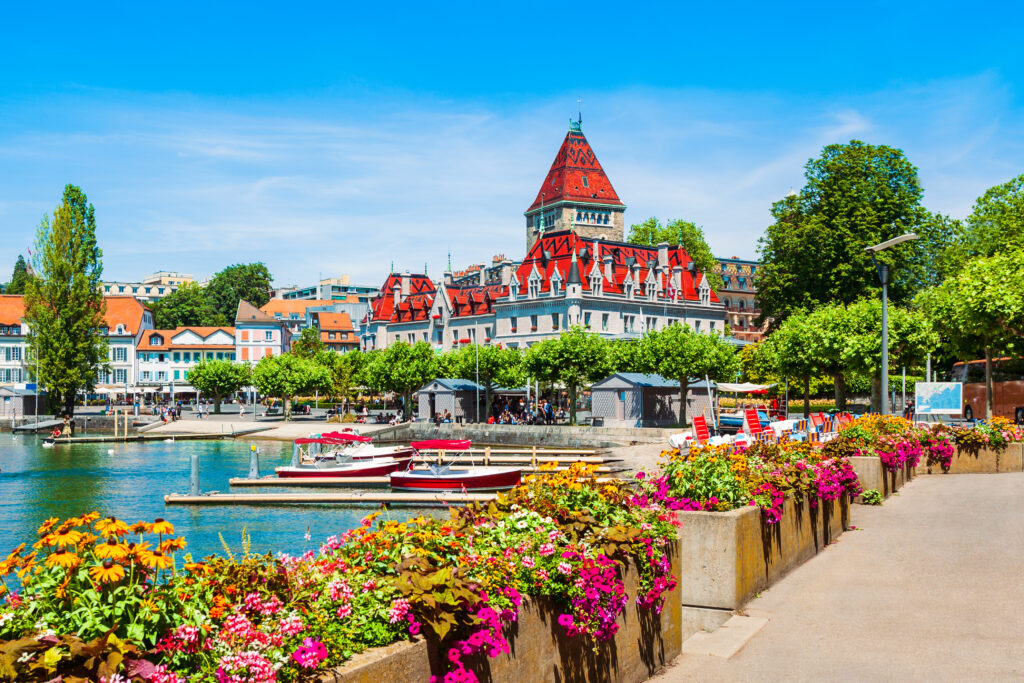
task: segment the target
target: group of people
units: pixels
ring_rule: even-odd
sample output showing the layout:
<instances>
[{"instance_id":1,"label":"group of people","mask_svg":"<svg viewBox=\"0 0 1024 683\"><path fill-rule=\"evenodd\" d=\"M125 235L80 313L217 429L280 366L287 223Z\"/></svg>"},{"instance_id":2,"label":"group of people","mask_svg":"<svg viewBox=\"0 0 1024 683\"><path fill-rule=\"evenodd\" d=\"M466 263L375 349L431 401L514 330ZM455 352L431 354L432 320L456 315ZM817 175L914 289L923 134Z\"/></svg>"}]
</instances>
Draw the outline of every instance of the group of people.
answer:
<instances>
[{"instance_id":1,"label":"group of people","mask_svg":"<svg viewBox=\"0 0 1024 683\"><path fill-rule=\"evenodd\" d=\"M491 413L488 419L488 424L501 424L550 425L568 418L568 414L563 406L558 406L544 398L537 402L520 398L521 399L496 400L491 407Z\"/></svg>"},{"instance_id":2,"label":"group of people","mask_svg":"<svg viewBox=\"0 0 1024 683\"><path fill-rule=\"evenodd\" d=\"M452 423L453 419L452 414L446 409L444 410L435 412L433 419L434 423L438 426L443 423Z\"/></svg>"}]
</instances>

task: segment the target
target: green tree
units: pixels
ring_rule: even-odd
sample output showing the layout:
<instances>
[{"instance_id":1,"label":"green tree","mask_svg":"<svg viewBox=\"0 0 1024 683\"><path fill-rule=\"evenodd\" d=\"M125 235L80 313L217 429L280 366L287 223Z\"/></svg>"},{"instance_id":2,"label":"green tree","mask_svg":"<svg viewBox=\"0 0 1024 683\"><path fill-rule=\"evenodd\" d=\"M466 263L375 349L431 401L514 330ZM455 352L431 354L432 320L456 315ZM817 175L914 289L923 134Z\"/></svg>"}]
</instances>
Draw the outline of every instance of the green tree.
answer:
<instances>
[{"instance_id":1,"label":"green tree","mask_svg":"<svg viewBox=\"0 0 1024 683\"><path fill-rule=\"evenodd\" d=\"M412 345L402 342L397 342L374 354L369 359L361 373L366 384L370 387L383 392L393 392L403 397L403 413L406 420L411 414L413 392L437 377L438 360L432 347L426 342L420 341Z\"/></svg>"},{"instance_id":2,"label":"green tree","mask_svg":"<svg viewBox=\"0 0 1024 683\"><path fill-rule=\"evenodd\" d=\"M314 327L308 327L302 330L298 338L293 340L291 346L291 352L298 356L305 358L313 358L326 349L320 337L320 333L318 329Z\"/></svg>"},{"instance_id":3,"label":"green tree","mask_svg":"<svg viewBox=\"0 0 1024 683\"><path fill-rule=\"evenodd\" d=\"M293 397L315 391L328 391L331 385L330 372L323 366L309 359L302 358L290 353L285 353L280 355L267 357L260 360L252 371L252 382L259 392L267 396L278 398L283 401L285 419L291 419L291 406Z\"/></svg>"},{"instance_id":4,"label":"green tree","mask_svg":"<svg viewBox=\"0 0 1024 683\"><path fill-rule=\"evenodd\" d=\"M994 391L992 375L992 360L995 355L1005 353L1020 355L1024 335L1024 249L1001 253L987 258L975 258L969 261L960 273L947 279L941 285L921 294L917 301L940 334L943 345L961 360L971 360L982 354L985 359L986 393L986 417L991 418L994 413Z\"/></svg>"},{"instance_id":5,"label":"green tree","mask_svg":"<svg viewBox=\"0 0 1024 683\"><path fill-rule=\"evenodd\" d=\"M207 296L204 289L193 283L183 283L177 290L162 298L148 304L154 316L154 328L159 329L173 329L180 326L218 326L227 325L229 319L218 312Z\"/></svg>"},{"instance_id":6,"label":"green tree","mask_svg":"<svg viewBox=\"0 0 1024 683\"><path fill-rule=\"evenodd\" d=\"M524 360L525 368L529 375L542 381L562 383L568 389L570 406L570 424L576 424L577 388L606 377L612 370L606 341L596 334L591 333L579 326L575 326L556 337L550 338L535 344L527 350Z\"/></svg>"},{"instance_id":7,"label":"green tree","mask_svg":"<svg viewBox=\"0 0 1024 683\"><path fill-rule=\"evenodd\" d=\"M28 281L31 279L27 264L23 256L19 255L14 266L11 279L5 289L5 294L25 294Z\"/></svg>"},{"instance_id":8,"label":"green tree","mask_svg":"<svg viewBox=\"0 0 1024 683\"><path fill-rule=\"evenodd\" d=\"M252 373L248 363L238 363L228 360L204 360L188 370L186 376L187 381L201 393L213 396L215 404L214 413L221 413L221 399L238 391L252 382Z\"/></svg>"},{"instance_id":9,"label":"green tree","mask_svg":"<svg viewBox=\"0 0 1024 683\"><path fill-rule=\"evenodd\" d=\"M810 416L810 386L811 378L821 374L820 359L816 352L814 338L817 333L808 313L804 311L796 311L786 318L763 343L767 345L763 352L767 358L773 358L777 367L777 372L780 376L798 378L802 381L804 402L803 413L805 418Z\"/></svg>"},{"instance_id":10,"label":"green tree","mask_svg":"<svg viewBox=\"0 0 1024 683\"><path fill-rule=\"evenodd\" d=\"M1018 249L1024 242L1024 173L1004 183L988 189L975 203L966 221L962 241L953 246L951 259L955 265L962 267L972 258L988 257L1001 252Z\"/></svg>"},{"instance_id":11,"label":"green tree","mask_svg":"<svg viewBox=\"0 0 1024 683\"><path fill-rule=\"evenodd\" d=\"M25 297L29 366L34 368L38 361L42 382L50 396L51 405L63 405L64 412L73 415L77 391L94 389L98 370L106 365L107 351L106 337L99 332L104 325L105 304L100 289L102 270L102 250L97 246L94 208L80 188L69 184L65 187L62 200L51 220L45 216L38 227L33 267L36 277L28 279Z\"/></svg>"},{"instance_id":12,"label":"green tree","mask_svg":"<svg viewBox=\"0 0 1024 683\"><path fill-rule=\"evenodd\" d=\"M350 391L361 382L361 373L369 355L358 350L351 351L341 354L324 349L318 352L314 357L315 362L326 368L330 374L331 382L329 391L332 396L340 396L343 404L343 410L347 413Z\"/></svg>"},{"instance_id":13,"label":"green tree","mask_svg":"<svg viewBox=\"0 0 1024 683\"><path fill-rule=\"evenodd\" d=\"M704 334L693 331L688 325L674 324L660 330L650 330L640 340L642 358L646 371L678 382L680 392L679 425L687 425L687 409L686 396L691 378L703 379L706 375L711 380L731 379L738 368L738 362L733 347L716 334Z\"/></svg>"},{"instance_id":14,"label":"green tree","mask_svg":"<svg viewBox=\"0 0 1024 683\"><path fill-rule=\"evenodd\" d=\"M611 340L607 344L611 372L645 372L644 368L640 343L636 340Z\"/></svg>"},{"instance_id":15,"label":"green tree","mask_svg":"<svg viewBox=\"0 0 1024 683\"><path fill-rule=\"evenodd\" d=\"M206 294L216 311L226 319L233 320L236 313L239 301L243 299L258 308L266 304L270 300L272 285L272 277L264 263L251 263L231 265L214 275L205 288Z\"/></svg>"},{"instance_id":16,"label":"green tree","mask_svg":"<svg viewBox=\"0 0 1024 683\"><path fill-rule=\"evenodd\" d=\"M864 248L908 232L921 230L929 215L921 205L922 191L915 168L897 148L872 145L854 140L849 143L825 146L820 157L807 162L804 189L773 204L772 215L775 220L758 243L762 265L759 271L757 299L761 314L758 324L770 319L776 325L799 309L809 310L826 303L851 303L878 290L877 274ZM894 303L908 303L922 279L921 263L930 260L915 254L929 248L929 243L912 243L878 253L878 259L890 266L891 280L888 293Z\"/></svg>"},{"instance_id":17,"label":"green tree","mask_svg":"<svg viewBox=\"0 0 1024 683\"><path fill-rule=\"evenodd\" d=\"M653 247L663 242L681 246L689 254L699 269L707 275L709 284L716 292L722 285L721 276L716 272L718 263L707 242L702 228L694 223L680 219L669 220L663 227L657 218L652 217L641 223L631 225L626 241L630 243Z\"/></svg>"},{"instance_id":18,"label":"green tree","mask_svg":"<svg viewBox=\"0 0 1024 683\"><path fill-rule=\"evenodd\" d=\"M494 346L465 345L452 355L450 368L453 372L450 376L479 382L484 388L484 412L490 410L492 383L505 388L517 388L525 385L526 379L522 353L518 349L502 348Z\"/></svg>"}]
</instances>

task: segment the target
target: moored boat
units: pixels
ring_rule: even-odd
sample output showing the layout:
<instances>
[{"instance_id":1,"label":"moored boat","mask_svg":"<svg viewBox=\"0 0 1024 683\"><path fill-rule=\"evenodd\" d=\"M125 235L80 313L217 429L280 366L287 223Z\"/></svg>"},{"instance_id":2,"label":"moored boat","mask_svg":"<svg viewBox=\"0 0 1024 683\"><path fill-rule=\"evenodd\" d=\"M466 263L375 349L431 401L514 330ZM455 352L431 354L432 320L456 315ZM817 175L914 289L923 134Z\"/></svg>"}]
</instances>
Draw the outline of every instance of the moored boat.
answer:
<instances>
[{"instance_id":1,"label":"moored boat","mask_svg":"<svg viewBox=\"0 0 1024 683\"><path fill-rule=\"evenodd\" d=\"M358 461L350 458L341 456L333 458L323 458L293 466L277 467L275 472L279 478L343 477L381 477L410 467L412 461L410 456L402 459L386 458L367 459Z\"/></svg>"},{"instance_id":2,"label":"moored boat","mask_svg":"<svg viewBox=\"0 0 1024 683\"><path fill-rule=\"evenodd\" d=\"M473 466L453 469L450 464L438 462L425 468L397 471L389 474L391 489L407 491L491 491L509 489L519 484L521 480L521 468L510 467ZM422 449L435 449L439 452L450 451L468 450L470 441L455 441L432 440L415 442L410 445L418 451Z\"/></svg>"}]
</instances>

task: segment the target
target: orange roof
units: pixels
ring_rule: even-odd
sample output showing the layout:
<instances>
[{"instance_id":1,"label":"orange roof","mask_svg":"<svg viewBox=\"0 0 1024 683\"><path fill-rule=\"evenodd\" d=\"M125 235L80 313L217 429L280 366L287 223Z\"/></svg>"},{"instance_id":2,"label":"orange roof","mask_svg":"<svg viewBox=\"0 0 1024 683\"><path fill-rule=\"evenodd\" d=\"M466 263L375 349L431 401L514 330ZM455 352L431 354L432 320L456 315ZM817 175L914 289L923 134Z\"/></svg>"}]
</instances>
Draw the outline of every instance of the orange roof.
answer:
<instances>
[{"instance_id":1,"label":"orange roof","mask_svg":"<svg viewBox=\"0 0 1024 683\"><path fill-rule=\"evenodd\" d=\"M259 309L272 317L275 313L279 313L283 316L288 316L293 313L302 314L304 315L307 309L311 307L328 306L338 302L327 300L321 300L317 299L309 300L295 300L273 299Z\"/></svg>"},{"instance_id":2,"label":"orange roof","mask_svg":"<svg viewBox=\"0 0 1024 683\"><path fill-rule=\"evenodd\" d=\"M22 295L0 295L0 324L5 325L20 325L25 312L24 299Z\"/></svg>"},{"instance_id":3,"label":"orange roof","mask_svg":"<svg viewBox=\"0 0 1024 683\"><path fill-rule=\"evenodd\" d=\"M320 330L343 331L352 331L353 327L351 319L347 313L341 312L316 312Z\"/></svg>"},{"instance_id":4,"label":"orange roof","mask_svg":"<svg viewBox=\"0 0 1024 683\"><path fill-rule=\"evenodd\" d=\"M192 350L215 350L234 349L234 344L172 344L172 337L186 330L194 332L204 339L218 331L223 331L233 336L235 331L233 327L178 326L172 330L147 330L140 341L138 350L143 351ZM161 336L161 344L153 344L151 338L155 335Z\"/></svg>"},{"instance_id":5,"label":"orange roof","mask_svg":"<svg viewBox=\"0 0 1024 683\"><path fill-rule=\"evenodd\" d=\"M144 312L150 309L132 296L111 296L104 298L106 305L105 322L111 330L116 330L118 324L124 325L124 329L131 334L136 334L141 330Z\"/></svg>"}]
</instances>

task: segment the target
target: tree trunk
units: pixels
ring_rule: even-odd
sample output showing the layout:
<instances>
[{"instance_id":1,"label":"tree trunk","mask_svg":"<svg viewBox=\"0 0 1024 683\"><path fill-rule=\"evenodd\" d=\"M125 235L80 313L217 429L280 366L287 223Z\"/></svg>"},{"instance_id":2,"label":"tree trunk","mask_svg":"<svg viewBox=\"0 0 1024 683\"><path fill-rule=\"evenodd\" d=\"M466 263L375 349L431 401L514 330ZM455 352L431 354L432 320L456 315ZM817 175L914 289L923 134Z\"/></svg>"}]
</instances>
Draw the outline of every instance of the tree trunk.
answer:
<instances>
[{"instance_id":1,"label":"tree trunk","mask_svg":"<svg viewBox=\"0 0 1024 683\"><path fill-rule=\"evenodd\" d=\"M67 416L72 417L74 416L76 392L68 392L63 398L64 412ZM37 387L37 393L39 390L37 385Z\"/></svg>"},{"instance_id":2,"label":"tree trunk","mask_svg":"<svg viewBox=\"0 0 1024 683\"><path fill-rule=\"evenodd\" d=\"M570 425L576 425L576 395L577 387L575 382L569 384L569 411Z\"/></svg>"},{"instance_id":3,"label":"tree trunk","mask_svg":"<svg viewBox=\"0 0 1024 683\"><path fill-rule=\"evenodd\" d=\"M679 420L679 424L681 428L687 426L687 406L688 378L684 377L679 379L680 387L680 397Z\"/></svg>"},{"instance_id":4,"label":"tree trunk","mask_svg":"<svg viewBox=\"0 0 1024 683\"><path fill-rule=\"evenodd\" d=\"M291 406L292 396L285 396L283 398L283 402L284 420L290 420L292 411Z\"/></svg>"},{"instance_id":5,"label":"tree trunk","mask_svg":"<svg viewBox=\"0 0 1024 683\"><path fill-rule=\"evenodd\" d=\"M839 412L845 410L846 398L845 377L843 373L839 372L834 375L835 385L835 400L836 408Z\"/></svg>"},{"instance_id":6,"label":"tree trunk","mask_svg":"<svg viewBox=\"0 0 1024 683\"><path fill-rule=\"evenodd\" d=\"M412 398L412 389L406 391L403 395L403 421L408 421L411 414Z\"/></svg>"},{"instance_id":7,"label":"tree trunk","mask_svg":"<svg viewBox=\"0 0 1024 683\"><path fill-rule=\"evenodd\" d=\"M986 420L992 420L995 411L994 400L994 390L992 368L992 354L991 347L985 346L985 374L986 396Z\"/></svg>"},{"instance_id":8,"label":"tree trunk","mask_svg":"<svg viewBox=\"0 0 1024 683\"><path fill-rule=\"evenodd\" d=\"M871 389L870 412L875 413L880 413L882 404L881 400L881 380L879 376L874 376L871 380Z\"/></svg>"},{"instance_id":9,"label":"tree trunk","mask_svg":"<svg viewBox=\"0 0 1024 683\"><path fill-rule=\"evenodd\" d=\"M214 393L214 414L221 414L221 401L222 399L220 394Z\"/></svg>"},{"instance_id":10,"label":"tree trunk","mask_svg":"<svg viewBox=\"0 0 1024 683\"><path fill-rule=\"evenodd\" d=\"M810 401L809 390L810 376L804 376L803 381L804 400L803 413L804 419L808 419L810 415Z\"/></svg>"}]
</instances>

